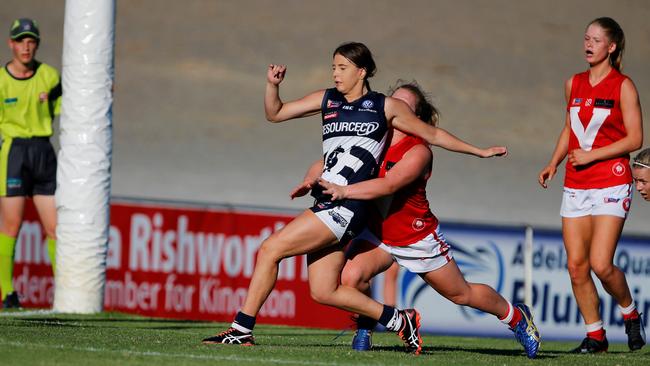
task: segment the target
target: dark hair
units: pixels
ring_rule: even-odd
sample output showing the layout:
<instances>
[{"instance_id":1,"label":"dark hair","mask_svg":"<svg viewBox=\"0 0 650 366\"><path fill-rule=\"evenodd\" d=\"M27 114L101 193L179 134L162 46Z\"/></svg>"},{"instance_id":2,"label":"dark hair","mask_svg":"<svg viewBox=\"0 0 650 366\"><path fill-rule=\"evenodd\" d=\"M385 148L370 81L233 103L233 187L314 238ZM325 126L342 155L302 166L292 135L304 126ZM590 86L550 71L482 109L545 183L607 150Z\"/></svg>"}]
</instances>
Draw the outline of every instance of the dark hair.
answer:
<instances>
[{"instance_id":1,"label":"dark hair","mask_svg":"<svg viewBox=\"0 0 650 366\"><path fill-rule=\"evenodd\" d=\"M418 83L414 80L408 82L399 78L395 83L396 84L389 88L388 94L392 96L398 89L405 89L412 93L417 98L414 114L420 119L425 122L434 126L437 126L439 120L440 114L439 110L432 103L428 94L424 92Z\"/></svg>"},{"instance_id":2,"label":"dark hair","mask_svg":"<svg viewBox=\"0 0 650 366\"><path fill-rule=\"evenodd\" d=\"M371 52L363 43L355 42L346 42L337 47L333 53L333 57L339 54L347 59L359 68L365 69L366 73L364 80L364 85L370 92L371 88L368 79L374 76L376 72L376 65Z\"/></svg>"},{"instance_id":3,"label":"dark hair","mask_svg":"<svg viewBox=\"0 0 650 366\"><path fill-rule=\"evenodd\" d=\"M605 32L610 41L616 44L616 48L614 52L609 55L609 60L612 67L619 71L622 71L622 60L625 47L625 36L623 31L619 24L614 19L607 17L599 17L588 24L590 25L595 24L601 27Z\"/></svg>"}]
</instances>

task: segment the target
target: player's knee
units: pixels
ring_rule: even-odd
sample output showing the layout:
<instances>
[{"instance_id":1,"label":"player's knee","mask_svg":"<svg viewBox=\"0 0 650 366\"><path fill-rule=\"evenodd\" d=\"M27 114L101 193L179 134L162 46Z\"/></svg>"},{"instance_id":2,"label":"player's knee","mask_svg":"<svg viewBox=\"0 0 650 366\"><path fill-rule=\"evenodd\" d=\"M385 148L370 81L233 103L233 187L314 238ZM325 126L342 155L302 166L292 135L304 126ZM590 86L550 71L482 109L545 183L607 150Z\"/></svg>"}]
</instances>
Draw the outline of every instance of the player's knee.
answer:
<instances>
[{"instance_id":1,"label":"player's knee","mask_svg":"<svg viewBox=\"0 0 650 366\"><path fill-rule=\"evenodd\" d=\"M363 282L365 282L363 277L363 271L357 267L353 266L346 265L341 275L341 284L349 287L360 288Z\"/></svg>"},{"instance_id":2,"label":"player's knee","mask_svg":"<svg viewBox=\"0 0 650 366\"><path fill-rule=\"evenodd\" d=\"M54 227L50 228L44 228L45 233L48 239L57 240L56 235L56 228Z\"/></svg>"},{"instance_id":3,"label":"player's knee","mask_svg":"<svg viewBox=\"0 0 650 366\"><path fill-rule=\"evenodd\" d=\"M588 280L590 276L590 272L591 268L588 262L584 261L570 261L567 263L567 267L572 283L581 283Z\"/></svg>"},{"instance_id":4,"label":"player's knee","mask_svg":"<svg viewBox=\"0 0 650 366\"><path fill-rule=\"evenodd\" d=\"M263 241L263 242L258 250L257 257L257 262L275 262L279 263L283 259L281 247L281 243L276 239L275 240L270 237Z\"/></svg>"},{"instance_id":5,"label":"player's knee","mask_svg":"<svg viewBox=\"0 0 650 366\"><path fill-rule=\"evenodd\" d=\"M459 292L451 294L448 294L446 297L455 304L465 306L470 304L471 298L469 291L462 291L464 292Z\"/></svg>"},{"instance_id":6,"label":"player's knee","mask_svg":"<svg viewBox=\"0 0 650 366\"><path fill-rule=\"evenodd\" d=\"M335 297L333 296L334 292L330 291L320 288L310 288L310 294L313 300L321 304L325 305L329 305L331 306L336 305Z\"/></svg>"},{"instance_id":7,"label":"player's knee","mask_svg":"<svg viewBox=\"0 0 650 366\"><path fill-rule=\"evenodd\" d=\"M615 268L613 264L609 262L596 262L591 265L591 267L594 273L599 279L603 280L608 278L612 275L615 270Z\"/></svg>"},{"instance_id":8,"label":"player's knee","mask_svg":"<svg viewBox=\"0 0 650 366\"><path fill-rule=\"evenodd\" d=\"M3 217L1 221L2 222L0 231L6 235L12 237L17 237L22 223L22 220L9 217Z\"/></svg>"}]
</instances>

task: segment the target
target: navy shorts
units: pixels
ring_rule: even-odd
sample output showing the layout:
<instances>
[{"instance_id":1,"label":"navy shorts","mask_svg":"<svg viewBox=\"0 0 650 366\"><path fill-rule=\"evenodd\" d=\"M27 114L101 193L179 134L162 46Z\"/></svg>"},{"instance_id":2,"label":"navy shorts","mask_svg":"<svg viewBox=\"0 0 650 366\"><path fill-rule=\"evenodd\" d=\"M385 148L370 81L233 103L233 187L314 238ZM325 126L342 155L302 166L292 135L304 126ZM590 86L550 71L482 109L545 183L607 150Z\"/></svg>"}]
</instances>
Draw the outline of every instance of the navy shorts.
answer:
<instances>
[{"instance_id":1,"label":"navy shorts","mask_svg":"<svg viewBox=\"0 0 650 366\"><path fill-rule=\"evenodd\" d=\"M56 187L56 178L57 164L55 151L48 137L34 137L32 138L8 138L4 140L0 149L0 196L10 197L17 196L54 195Z\"/></svg>"}]
</instances>

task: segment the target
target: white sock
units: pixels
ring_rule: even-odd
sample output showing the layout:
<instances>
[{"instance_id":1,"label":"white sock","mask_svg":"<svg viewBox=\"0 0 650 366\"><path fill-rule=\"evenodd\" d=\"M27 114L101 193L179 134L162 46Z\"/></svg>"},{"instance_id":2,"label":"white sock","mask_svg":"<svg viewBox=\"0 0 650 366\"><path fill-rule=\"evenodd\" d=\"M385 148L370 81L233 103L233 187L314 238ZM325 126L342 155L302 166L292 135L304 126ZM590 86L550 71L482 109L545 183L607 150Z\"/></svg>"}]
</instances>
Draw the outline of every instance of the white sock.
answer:
<instances>
[{"instance_id":1,"label":"white sock","mask_svg":"<svg viewBox=\"0 0 650 366\"><path fill-rule=\"evenodd\" d=\"M241 325L235 322L234 321L231 325L231 327L243 333L247 333L246 334L252 333L252 330L244 327Z\"/></svg>"},{"instance_id":2,"label":"white sock","mask_svg":"<svg viewBox=\"0 0 650 366\"><path fill-rule=\"evenodd\" d=\"M400 330L402 326L403 319L397 309L395 309L394 312L393 316L386 326L387 329L391 331L396 332Z\"/></svg>"},{"instance_id":3,"label":"white sock","mask_svg":"<svg viewBox=\"0 0 650 366\"><path fill-rule=\"evenodd\" d=\"M626 307L622 307L619 305L618 304L619 309L623 315L628 315L632 313L636 308L635 301L633 300L630 305Z\"/></svg>"},{"instance_id":4,"label":"white sock","mask_svg":"<svg viewBox=\"0 0 650 366\"><path fill-rule=\"evenodd\" d=\"M585 327L587 333L598 331L598 330L603 329L603 322L602 320L597 322L589 324L586 324Z\"/></svg>"}]
</instances>

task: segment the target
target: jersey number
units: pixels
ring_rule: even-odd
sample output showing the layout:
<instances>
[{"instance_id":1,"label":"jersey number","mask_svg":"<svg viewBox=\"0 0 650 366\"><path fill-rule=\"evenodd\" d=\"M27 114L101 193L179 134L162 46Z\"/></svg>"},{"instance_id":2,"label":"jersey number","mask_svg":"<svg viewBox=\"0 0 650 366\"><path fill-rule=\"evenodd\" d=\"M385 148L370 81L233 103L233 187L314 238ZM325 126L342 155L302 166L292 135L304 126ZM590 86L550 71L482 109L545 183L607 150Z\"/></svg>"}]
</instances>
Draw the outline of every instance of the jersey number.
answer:
<instances>
[{"instance_id":1,"label":"jersey number","mask_svg":"<svg viewBox=\"0 0 650 366\"><path fill-rule=\"evenodd\" d=\"M367 160L369 155L366 150L357 146L353 146L348 154L343 147L339 146L328 154L325 159L325 167L324 171L331 172L343 177L348 181L351 176L358 171L360 167L369 163L363 160ZM356 166L356 168L350 167L345 163L355 162L352 165ZM359 160L362 164L358 164Z\"/></svg>"},{"instance_id":2,"label":"jersey number","mask_svg":"<svg viewBox=\"0 0 650 366\"><path fill-rule=\"evenodd\" d=\"M590 151L597 135L601 127L611 112L611 109L599 108L593 108L593 113L591 119L586 128L584 128L579 117L579 113L580 107L570 107L570 121L572 130L579 142L581 148L586 151Z\"/></svg>"}]
</instances>

